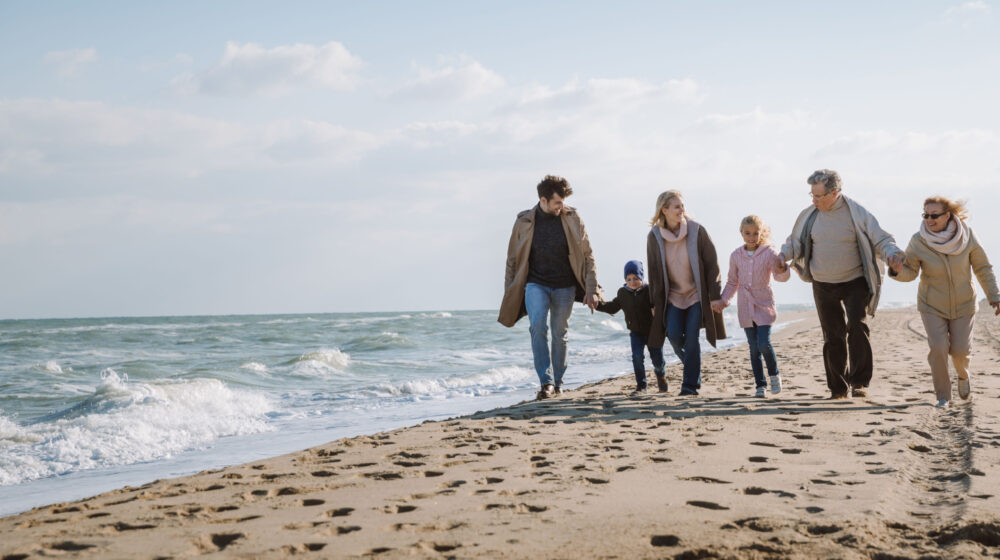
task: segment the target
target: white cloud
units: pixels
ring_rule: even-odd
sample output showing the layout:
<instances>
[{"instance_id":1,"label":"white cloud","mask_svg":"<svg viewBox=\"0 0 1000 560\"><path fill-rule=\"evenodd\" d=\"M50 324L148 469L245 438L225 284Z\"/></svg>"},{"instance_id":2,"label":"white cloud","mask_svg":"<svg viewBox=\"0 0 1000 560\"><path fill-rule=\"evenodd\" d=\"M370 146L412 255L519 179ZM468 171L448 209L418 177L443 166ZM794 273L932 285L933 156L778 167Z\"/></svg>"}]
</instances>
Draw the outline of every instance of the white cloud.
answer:
<instances>
[{"instance_id":1,"label":"white cloud","mask_svg":"<svg viewBox=\"0 0 1000 560\"><path fill-rule=\"evenodd\" d=\"M708 133L719 133L747 128L758 129L765 128L782 131L798 130L810 125L809 116L803 112L797 111L785 113L767 113L759 106L750 112L735 114L711 114L697 119L691 129L692 131Z\"/></svg>"},{"instance_id":2,"label":"white cloud","mask_svg":"<svg viewBox=\"0 0 1000 560\"><path fill-rule=\"evenodd\" d=\"M45 63L54 66L57 74L61 77L70 77L79 75L88 64L92 64L98 60L98 55L95 48L86 48L84 49L74 49L62 51L55 51L47 53L43 59Z\"/></svg>"},{"instance_id":3,"label":"white cloud","mask_svg":"<svg viewBox=\"0 0 1000 560\"><path fill-rule=\"evenodd\" d=\"M461 56L453 63L437 68L430 68L414 64L413 68L417 74L416 78L406 83L396 92L394 96L412 97L436 100L464 100L486 95L504 86L505 82L501 76L468 56Z\"/></svg>"},{"instance_id":4,"label":"white cloud","mask_svg":"<svg viewBox=\"0 0 1000 560\"><path fill-rule=\"evenodd\" d=\"M934 154L937 159L946 156L959 156L964 153L971 154L1000 150L1000 140L995 132L986 130L949 131L940 133L908 132L896 133L882 130L867 130L845 135L834 139L817 151L816 155L823 157L832 156L838 157L889 153L898 154Z\"/></svg>"},{"instance_id":5,"label":"white cloud","mask_svg":"<svg viewBox=\"0 0 1000 560\"><path fill-rule=\"evenodd\" d=\"M375 134L349 129L332 123L304 120L279 120L257 125L202 117L180 112L109 106L104 103L28 99L0 102L0 174L48 174L59 173L101 177L148 174L157 177L191 177L218 170L264 169L305 164L331 167L356 161L369 151L378 147L380 140Z\"/></svg>"},{"instance_id":6,"label":"white cloud","mask_svg":"<svg viewBox=\"0 0 1000 560\"><path fill-rule=\"evenodd\" d=\"M279 46L269 49L253 43L242 44L230 41L226 45L223 55L216 65L199 73L181 76L175 79L173 85L177 91L190 94L197 93L229 95L260 95L275 96L302 89L352 90L360 81L359 72L363 64L361 59L350 53L345 46L338 42L330 42L321 46L302 44Z\"/></svg>"},{"instance_id":7,"label":"white cloud","mask_svg":"<svg viewBox=\"0 0 1000 560\"><path fill-rule=\"evenodd\" d=\"M989 17L992 11L992 6L983 0L972 0L958 5L952 6L946 9L944 15L945 21L967 24L973 21Z\"/></svg>"},{"instance_id":8,"label":"white cloud","mask_svg":"<svg viewBox=\"0 0 1000 560\"><path fill-rule=\"evenodd\" d=\"M573 80L556 90L546 86L536 86L528 89L521 98L509 111L573 112L584 111L621 111L634 110L640 105L672 103L697 103L701 100L698 84L692 79L671 80L658 84L630 78L612 79L599 79L595 78L584 81Z\"/></svg>"}]
</instances>

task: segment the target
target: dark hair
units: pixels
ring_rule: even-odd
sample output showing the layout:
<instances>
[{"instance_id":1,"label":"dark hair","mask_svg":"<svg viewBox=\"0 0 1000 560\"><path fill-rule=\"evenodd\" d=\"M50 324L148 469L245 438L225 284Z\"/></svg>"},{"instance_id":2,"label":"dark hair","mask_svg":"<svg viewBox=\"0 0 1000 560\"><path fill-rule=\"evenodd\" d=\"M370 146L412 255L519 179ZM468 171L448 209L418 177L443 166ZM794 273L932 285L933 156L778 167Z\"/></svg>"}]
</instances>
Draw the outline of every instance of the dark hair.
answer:
<instances>
[{"instance_id":1,"label":"dark hair","mask_svg":"<svg viewBox=\"0 0 1000 560\"><path fill-rule=\"evenodd\" d=\"M558 194L562 198L568 198L573 192L567 179L553 175L547 175L537 186L537 190L539 198L544 198L550 200L554 194Z\"/></svg>"}]
</instances>

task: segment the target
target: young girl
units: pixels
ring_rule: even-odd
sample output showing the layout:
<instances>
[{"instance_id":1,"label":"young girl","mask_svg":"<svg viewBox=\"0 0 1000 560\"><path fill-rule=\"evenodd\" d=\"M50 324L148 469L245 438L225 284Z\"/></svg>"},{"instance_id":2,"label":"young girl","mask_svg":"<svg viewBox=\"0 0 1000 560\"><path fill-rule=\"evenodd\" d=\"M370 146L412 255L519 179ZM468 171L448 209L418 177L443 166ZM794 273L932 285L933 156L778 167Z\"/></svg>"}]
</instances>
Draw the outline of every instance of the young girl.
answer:
<instances>
[{"instance_id":1,"label":"young girl","mask_svg":"<svg viewBox=\"0 0 1000 560\"><path fill-rule=\"evenodd\" d=\"M740 326L745 330L749 346L751 365L756 385L755 397L764 398L767 384L764 376L761 356L766 364L770 379L772 393L780 393L781 381L775 354L770 341L770 330L776 318L773 294L770 285L771 276L782 282L787 281L790 274L789 268L778 258L775 250L770 244L770 230L757 215L749 215L741 220L740 231L745 244L737 249L730 256L728 279L718 306L719 311L728 306L734 295L738 293L738 318Z\"/></svg>"}]
</instances>

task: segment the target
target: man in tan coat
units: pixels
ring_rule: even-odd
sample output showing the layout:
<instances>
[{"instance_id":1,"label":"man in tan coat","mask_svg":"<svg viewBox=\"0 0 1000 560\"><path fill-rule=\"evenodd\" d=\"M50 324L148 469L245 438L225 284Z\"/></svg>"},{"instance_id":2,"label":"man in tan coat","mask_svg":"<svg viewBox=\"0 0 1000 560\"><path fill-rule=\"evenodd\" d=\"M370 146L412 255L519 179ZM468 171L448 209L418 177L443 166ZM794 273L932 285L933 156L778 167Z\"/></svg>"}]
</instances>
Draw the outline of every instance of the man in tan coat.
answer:
<instances>
[{"instance_id":1,"label":"man in tan coat","mask_svg":"<svg viewBox=\"0 0 1000 560\"><path fill-rule=\"evenodd\" d=\"M566 366L568 323L574 301L581 301L592 310L603 300L601 288L597 283L596 265L584 224L574 208L565 206L564 201L573 192L566 179L549 175L536 186L540 202L533 208L519 213L512 230L507 253L504 295L498 319L503 326L512 327L523 315L529 317L534 366L541 385L537 399L544 399L560 393ZM549 325L553 332L550 352L548 340Z\"/></svg>"}]
</instances>

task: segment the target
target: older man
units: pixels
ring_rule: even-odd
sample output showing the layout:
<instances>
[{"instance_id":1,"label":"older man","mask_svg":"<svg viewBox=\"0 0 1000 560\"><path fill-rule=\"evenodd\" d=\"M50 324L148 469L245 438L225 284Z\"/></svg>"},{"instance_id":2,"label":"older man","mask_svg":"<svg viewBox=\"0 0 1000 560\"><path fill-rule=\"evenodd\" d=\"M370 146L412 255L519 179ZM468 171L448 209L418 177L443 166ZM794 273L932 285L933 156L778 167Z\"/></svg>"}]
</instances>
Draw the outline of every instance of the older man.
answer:
<instances>
[{"instance_id":1,"label":"older man","mask_svg":"<svg viewBox=\"0 0 1000 560\"><path fill-rule=\"evenodd\" d=\"M516 219L509 242L506 265L505 290L498 321L510 328L524 315L529 317L534 366L541 385L537 398L541 400L560 393L566 367L568 323L574 301L583 301L592 311L603 299L601 288L597 282L596 265L584 224L574 208L565 205L564 200L574 192L565 178L548 175L537 186L539 202L534 208L520 212ZM552 333L551 354L549 349L547 323L551 324Z\"/></svg>"},{"instance_id":2,"label":"older man","mask_svg":"<svg viewBox=\"0 0 1000 560\"><path fill-rule=\"evenodd\" d=\"M792 263L801 278L813 284L813 294L824 338L823 352L827 383L833 400L847 398L849 389L853 397L866 397L873 370L873 357L866 315L875 316L885 271L882 260L894 266L903 263L904 254L896 245L892 236L881 228L876 218L857 202L843 195L841 178L836 171L824 169L814 172L807 180L811 189L812 205L801 212L778 258Z\"/></svg>"}]
</instances>

